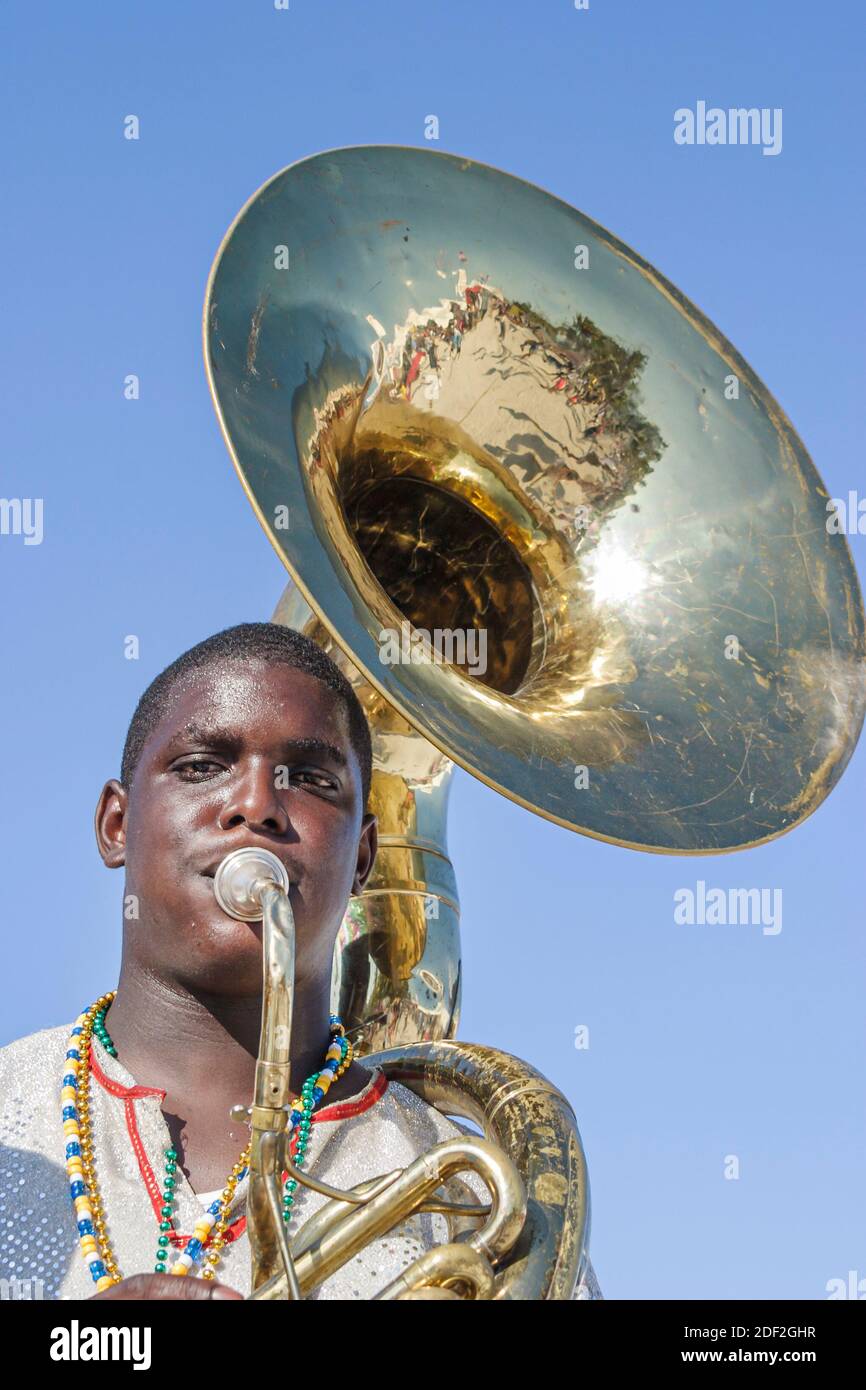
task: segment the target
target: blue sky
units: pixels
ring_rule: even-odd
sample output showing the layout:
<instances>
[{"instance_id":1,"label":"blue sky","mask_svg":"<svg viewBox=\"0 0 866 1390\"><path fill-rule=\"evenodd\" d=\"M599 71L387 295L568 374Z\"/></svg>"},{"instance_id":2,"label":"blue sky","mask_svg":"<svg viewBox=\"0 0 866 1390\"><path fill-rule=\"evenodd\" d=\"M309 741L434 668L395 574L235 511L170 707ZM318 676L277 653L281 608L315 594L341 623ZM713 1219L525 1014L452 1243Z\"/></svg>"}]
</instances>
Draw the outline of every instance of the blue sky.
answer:
<instances>
[{"instance_id":1,"label":"blue sky","mask_svg":"<svg viewBox=\"0 0 866 1390\"><path fill-rule=\"evenodd\" d=\"M208 397L200 351L200 307L212 257L237 208L274 171L316 150L363 142L423 145L426 116L440 118L439 148L471 156L540 184L606 226L658 267L724 331L787 411L833 495L866 488L862 448L863 314L862 18L853 3L617 4L593 0L587 13L568 3L312 4L194 2L47 7L7 4L0 30L3 217L3 451L0 495L45 498L43 544L0 536L3 762L1 911L6 933L3 1041L64 1021L117 980L121 881L100 867L91 819L101 781L116 773L126 724L142 687L180 651L221 626L270 615L285 578L232 472ZM463 902L464 1004L460 1035L526 1056L573 1099L589 1158L593 1200L592 1260L608 1297L824 1297L827 1280L866 1273L863 1103L863 745L838 787L814 818L773 844L737 855L689 860L639 854L584 839L536 818L457 772L449 837ZM783 153L771 159L752 147L684 147L673 143L674 110L698 102L783 109ZM772 937L753 927L676 927L672 894L702 877L709 885L783 888L784 930ZM126 114L141 117L140 141L122 139ZM123 637L139 635L141 660L124 660ZM137 373L141 400L124 401L123 378ZM577 1026L589 1027L590 1048L574 1049ZM741 1163L737 1181L723 1177L730 1154ZM864 537L851 537L862 576Z\"/></svg>"}]
</instances>

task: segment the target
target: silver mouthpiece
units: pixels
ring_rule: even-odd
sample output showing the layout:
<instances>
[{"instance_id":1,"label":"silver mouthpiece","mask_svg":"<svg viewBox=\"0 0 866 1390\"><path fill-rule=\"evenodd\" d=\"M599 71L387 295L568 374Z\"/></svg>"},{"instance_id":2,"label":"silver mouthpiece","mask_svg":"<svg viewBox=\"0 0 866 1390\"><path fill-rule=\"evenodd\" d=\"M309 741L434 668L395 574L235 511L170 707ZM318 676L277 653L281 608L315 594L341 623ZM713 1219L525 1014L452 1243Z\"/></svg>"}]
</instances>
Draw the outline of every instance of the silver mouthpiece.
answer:
<instances>
[{"instance_id":1,"label":"silver mouthpiece","mask_svg":"<svg viewBox=\"0 0 866 1390\"><path fill-rule=\"evenodd\" d=\"M262 919L261 891L266 886L275 885L288 894L290 883L286 869L276 855L265 849L250 847L231 852L221 861L214 878L214 890L217 901L225 913L239 920L252 921Z\"/></svg>"}]
</instances>

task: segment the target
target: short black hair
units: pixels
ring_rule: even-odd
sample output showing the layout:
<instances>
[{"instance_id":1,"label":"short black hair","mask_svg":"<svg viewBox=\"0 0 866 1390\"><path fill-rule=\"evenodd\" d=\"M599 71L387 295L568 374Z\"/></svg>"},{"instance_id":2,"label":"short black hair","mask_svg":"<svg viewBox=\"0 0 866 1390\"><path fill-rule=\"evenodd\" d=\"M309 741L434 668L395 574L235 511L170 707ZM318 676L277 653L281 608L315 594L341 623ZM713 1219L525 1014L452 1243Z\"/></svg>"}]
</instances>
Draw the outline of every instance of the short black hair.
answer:
<instances>
[{"instance_id":1,"label":"short black hair","mask_svg":"<svg viewBox=\"0 0 866 1390\"><path fill-rule=\"evenodd\" d=\"M361 770L363 807L366 812L372 773L372 750L369 724L350 682L321 647L300 632L276 623L257 622L236 625L219 632L192 647L175 660L152 681L139 701L128 729L121 763L121 782L128 790L146 741L164 716L175 688L190 674L226 661L262 660L269 663L285 665L310 675L328 687L342 700L347 716L350 741Z\"/></svg>"}]
</instances>

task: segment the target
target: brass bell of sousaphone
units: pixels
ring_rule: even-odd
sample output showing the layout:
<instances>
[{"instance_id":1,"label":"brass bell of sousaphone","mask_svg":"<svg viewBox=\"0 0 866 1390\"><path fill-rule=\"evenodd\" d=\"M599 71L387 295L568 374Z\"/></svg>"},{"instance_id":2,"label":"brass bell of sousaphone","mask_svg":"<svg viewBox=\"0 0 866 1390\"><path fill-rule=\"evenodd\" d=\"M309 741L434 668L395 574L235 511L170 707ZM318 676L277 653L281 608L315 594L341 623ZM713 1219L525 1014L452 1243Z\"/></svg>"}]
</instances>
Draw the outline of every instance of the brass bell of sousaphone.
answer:
<instances>
[{"instance_id":1,"label":"brass bell of sousaphone","mask_svg":"<svg viewBox=\"0 0 866 1390\"><path fill-rule=\"evenodd\" d=\"M273 617L320 641L351 678L372 725L375 765L370 807L379 816L380 852L365 894L350 904L336 946L333 1000L361 1054L371 1052L434 1103L489 1125L497 1087L533 1086L491 1071L460 1112L454 1082L471 1047L454 1042L460 1003L458 899L445 841L445 811L453 763L556 824L626 847L679 854L724 852L761 844L791 829L817 808L847 767L864 715L864 618L857 578L826 489L782 410L726 338L664 277L599 225L536 186L471 160L423 149L373 145L320 153L278 173L244 206L224 239L209 278L204 317L205 358L212 395L229 452L257 516L293 579Z\"/></svg>"}]
</instances>

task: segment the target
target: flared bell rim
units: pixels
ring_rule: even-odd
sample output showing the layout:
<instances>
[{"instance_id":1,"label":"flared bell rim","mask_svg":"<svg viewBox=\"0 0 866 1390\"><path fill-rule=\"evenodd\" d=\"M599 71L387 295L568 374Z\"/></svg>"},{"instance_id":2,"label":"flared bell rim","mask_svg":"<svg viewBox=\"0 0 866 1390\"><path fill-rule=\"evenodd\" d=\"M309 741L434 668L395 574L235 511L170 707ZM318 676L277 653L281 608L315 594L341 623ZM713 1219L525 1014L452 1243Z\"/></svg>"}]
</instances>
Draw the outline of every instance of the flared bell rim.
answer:
<instances>
[{"instance_id":1,"label":"flared bell rim","mask_svg":"<svg viewBox=\"0 0 866 1390\"><path fill-rule=\"evenodd\" d=\"M221 404L211 352L210 317L213 295L223 260L239 227L277 183L307 167L344 155L404 154L459 167L462 173L475 168L522 187L532 196L543 195L567 214L581 218L613 251L624 256L696 331L700 332L725 361L735 366L750 390L756 393L778 433L793 448L803 476L823 490L823 483L787 416L743 358L703 313L645 260L601 226L546 189L487 163L428 148L393 144L341 146L304 157L274 174L247 200L224 236L208 277L203 319L204 355L209 388L230 458L254 511L280 559L304 597L339 646L374 688L443 753L478 779L526 809L568 829L625 848L677 855L722 854L767 843L803 823L819 806L849 760L857 737L849 738L845 757L839 759L835 777L801 812L768 832L725 845L657 843L602 831L529 796L471 756L419 709L418 692L382 679L380 669L365 657L333 612L333 605L306 582L303 569L288 557L283 539L275 534L239 456ZM844 536L837 537L846 558L851 608L849 630L858 652L862 676L863 605L856 573ZM449 679L471 685L459 672L449 672Z\"/></svg>"}]
</instances>

